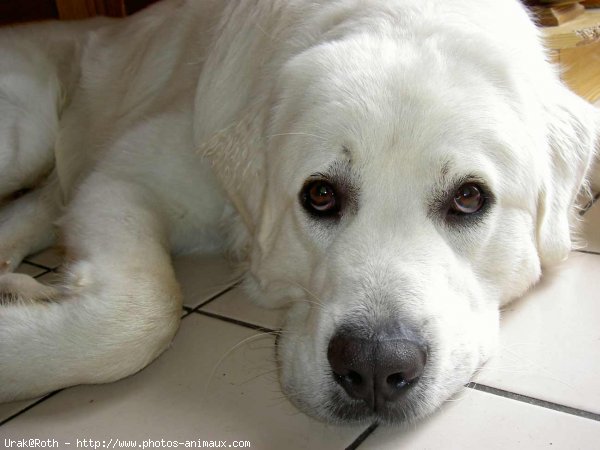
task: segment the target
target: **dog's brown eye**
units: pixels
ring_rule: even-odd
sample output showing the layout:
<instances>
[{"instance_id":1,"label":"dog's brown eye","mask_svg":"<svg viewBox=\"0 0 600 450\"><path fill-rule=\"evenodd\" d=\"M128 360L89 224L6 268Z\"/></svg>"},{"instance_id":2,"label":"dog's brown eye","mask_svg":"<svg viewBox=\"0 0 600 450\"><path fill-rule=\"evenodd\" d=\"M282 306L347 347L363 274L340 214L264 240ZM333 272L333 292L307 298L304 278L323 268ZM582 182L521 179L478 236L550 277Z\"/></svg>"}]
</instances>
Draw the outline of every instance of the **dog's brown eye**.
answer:
<instances>
[{"instance_id":1,"label":"dog's brown eye","mask_svg":"<svg viewBox=\"0 0 600 450\"><path fill-rule=\"evenodd\" d=\"M336 214L339 210L339 202L333 186L329 183L323 180L315 180L307 183L304 187L302 193L302 201L303 205L307 211L319 216Z\"/></svg>"},{"instance_id":2,"label":"dog's brown eye","mask_svg":"<svg viewBox=\"0 0 600 450\"><path fill-rule=\"evenodd\" d=\"M472 214L477 212L481 209L485 202L485 198L481 187L473 183L468 183L461 186L455 194L451 207L453 212L460 214Z\"/></svg>"}]
</instances>

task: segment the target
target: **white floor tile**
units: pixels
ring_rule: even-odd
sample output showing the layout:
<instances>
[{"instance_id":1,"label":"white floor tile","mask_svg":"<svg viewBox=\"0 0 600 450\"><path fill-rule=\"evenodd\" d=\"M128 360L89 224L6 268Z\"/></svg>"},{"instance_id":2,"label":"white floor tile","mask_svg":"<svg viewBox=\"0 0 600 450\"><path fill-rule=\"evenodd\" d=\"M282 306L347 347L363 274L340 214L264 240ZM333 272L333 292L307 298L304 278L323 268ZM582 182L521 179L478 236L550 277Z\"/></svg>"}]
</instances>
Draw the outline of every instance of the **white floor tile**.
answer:
<instances>
[{"instance_id":1,"label":"white floor tile","mask_svg":"<svg viewBox=\"0 0 600 450\"><path fill-rule=\"evenodd\" d=\"M184 305L192 308L197 306L230 286L240 279L241 273L236 269L222 257L218 256L187 255L174 258L174 264L177 278L181 284L184 296Z\"/></svg>"},{"instance_id":2,"label":"white floor tile","mask_svg":"<svg viewBox=\"0 0 600 450\"><path fill-rule=\"evenodd\" d=\"M562 266L546 272L540 284L523 298L506 307L501 324L501 347L499 353L486 364L475 380L479 383L600 414L600 300L600 256L574 252Z\"/></svg>"},{"instance_id":3,"label":"white floor tile","mask_svg":"<svg viewBox=\"0 0 600 450\"><path fill-rule=\"evenodd\" d=\"M26 260L37 264L41 265L50 269L54 269L61 265L64 259L64 254L62 249L57 247L53 247L33 255L27 257Z\"/></svg>"},{"instance_id":4,"label":"white floor tile","mask_svg":"<svg viewBox=\"0 0 600 450\"><path fill-rule=\"evenodd\" d=\"M241 287L237 287L201 308L201 310L217 314L256 325L274 330L281 328L286 311L285 309L268 309L255 305L246 294Z\"/></svg>"},{"instance_id":5,"label":"white floor tile","mask_svg":"<svg viewBox=\"0 0 600 450\"><path fill-rule=\"evenodd\" d=\"M339 449L347 447L366 427L335 427L316 422L294 408L280 392L273 355L273 336L258 334L252 330L195 314L185 319L172 347L148 368L129 378L107 385L75 387L61 392L4 425L1 434L6 438L53 438L61 442L72 442L76 439L94 439L107 441L111 438L131 439L214 440L249 440L253 449Z\"/></svg>"},{"instance_id":6,"label":"white floor tile","mask_svg":"<svg viewBox=\"0 0 600 450\"><path fill-rule=\"evenodd\" d=\"M559 450L592 449L597 448L600 441L600 422L583 418L473 390L469 388L456 399L446 403L442 410L415 426L400 428L380 427L361 445L360 449L394 450L399 449L456 450L494 450L521 449L525 450L548 449Z\"/></svg>"}]
</instances>

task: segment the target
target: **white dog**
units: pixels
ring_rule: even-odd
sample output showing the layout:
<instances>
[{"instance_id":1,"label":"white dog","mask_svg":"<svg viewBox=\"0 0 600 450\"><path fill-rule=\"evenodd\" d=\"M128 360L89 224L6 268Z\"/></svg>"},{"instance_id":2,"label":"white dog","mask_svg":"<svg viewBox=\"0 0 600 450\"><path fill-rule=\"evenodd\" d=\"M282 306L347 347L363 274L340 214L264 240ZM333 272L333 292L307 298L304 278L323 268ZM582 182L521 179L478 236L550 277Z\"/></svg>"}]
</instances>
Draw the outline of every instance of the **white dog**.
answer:
<instances>
[{"instance_id":1,"label":"white dog","mask_svg":"<svg viewBox=\"0 0 600 450\"><path fill-rule=\"evenodd\" d=\"M8 273L28 254L52 244L56 223L69 258L62 288L48 287L25 275L6 273L0 277L0 400L33 397L68 385L111 382L142 369L167 347L177 330L182 298L171 265L171 253L195 250L214 252L229 248L247 262L246 289L265 306L292 305L277 347L282 388L303 411L328 421L410 421L428 414L466 383L495 347L500 306L524 293L540 276L542 267L565 259L571 248L570 230L573 205L592 160L598 127L597 111L563 87L542 48L536 29L518 1L350 0L326 1L290 0L166 0L129 19L69 23L50 23L4 29L0 36L0 195L6 200L0 214L0 260Z\"/></svg>"}]
</instances>

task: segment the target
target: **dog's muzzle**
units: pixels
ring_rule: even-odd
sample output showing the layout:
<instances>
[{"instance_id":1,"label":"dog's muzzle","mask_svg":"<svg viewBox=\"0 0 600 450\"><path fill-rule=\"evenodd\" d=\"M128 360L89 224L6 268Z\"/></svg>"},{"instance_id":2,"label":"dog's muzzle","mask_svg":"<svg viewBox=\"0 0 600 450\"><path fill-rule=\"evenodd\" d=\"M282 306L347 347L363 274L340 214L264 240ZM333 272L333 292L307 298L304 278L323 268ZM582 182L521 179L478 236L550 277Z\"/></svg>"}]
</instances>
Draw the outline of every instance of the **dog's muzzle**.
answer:
<instances>
[{"instance_id":1,"label":"dog's muzzle","mask_svg":"<svg viewBox=\"0 0 600 450\"><path fill-rule=\"evenodd\" d=\"M424 370L427 359L426 347L415 331L405 325L396 323L368 331L361 327L342 326L337 330L329 342L327 356L335 380L352 399L361 400L371 412L377 414L383 411L399 410L406 395L418 382Z\"/></svg>"}]
</instances>

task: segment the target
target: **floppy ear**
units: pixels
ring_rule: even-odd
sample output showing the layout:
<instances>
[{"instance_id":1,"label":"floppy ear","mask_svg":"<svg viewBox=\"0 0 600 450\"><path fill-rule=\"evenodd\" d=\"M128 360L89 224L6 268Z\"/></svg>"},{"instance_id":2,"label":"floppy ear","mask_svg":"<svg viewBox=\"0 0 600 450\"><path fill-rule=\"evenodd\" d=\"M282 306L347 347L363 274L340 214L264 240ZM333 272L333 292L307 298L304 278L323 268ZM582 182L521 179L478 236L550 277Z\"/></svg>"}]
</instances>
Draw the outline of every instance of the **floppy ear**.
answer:
<instances>
[{"instance_id":1,"label":"floppy ear","mask_svg":"<svg viewBox=\"0 0 600 450\"><path fill-rule=\"evenodd\" d=\"M543 267L565 260L571 249L570 225L575 216L576 208L576 198L582 189L588 189L586 178L589 174L598 141L599 127L600 123L598 110L561 85L557 97L551 98L552 104L546 107L547 120L548 168L545 172L541 191L538 202L537 237L538 252Z\"/></svg>"},{"instance_id":2,"label":"floppy ear","mask_svg":"<svg viewBox=\"0 0 600 450\"><path fill-rule=\"evenodd\" d=\"M250 234L254 235L258 225L256 216L261 207L266 185L264 128L266 120L263 108L250 108L239 121L211 136L199 149L200 154L208 160L221 186L225 191Z\"/></svg>"},{"instance_id":3,"label":"floppy ear","mask_svg":"<svg viewBox=\"0 0 600 450\"><path fill-rule=\"evenodd\" d=\"M247 264L246 289L252 293L256 301L265 306L275 306L278 297L264 295L266 286L273 281L261 275L263 264L269 254L273 241L272 226L276 219L276 215L267 201L268 189L266 157L267 143L265 136L265 128L268 121L268 109L256 107L251 109L236 123L215 134L199 148L199 153L209 161L218 180L242 220L245 230L237 220L232 224L234 228L228 249L240 260Z\"/></svg>"}]
</instances>

